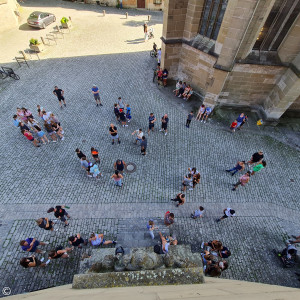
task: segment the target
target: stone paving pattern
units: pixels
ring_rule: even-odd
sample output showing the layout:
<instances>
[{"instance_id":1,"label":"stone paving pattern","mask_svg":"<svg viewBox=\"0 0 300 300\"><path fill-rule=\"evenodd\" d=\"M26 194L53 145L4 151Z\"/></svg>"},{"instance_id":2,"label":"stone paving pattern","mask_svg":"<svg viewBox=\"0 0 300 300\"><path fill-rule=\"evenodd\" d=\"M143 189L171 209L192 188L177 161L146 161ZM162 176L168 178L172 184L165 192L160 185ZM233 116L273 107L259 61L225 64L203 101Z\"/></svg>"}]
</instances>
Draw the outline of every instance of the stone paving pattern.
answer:
<instances>
[{"instance_id":1,"label":"stone paving pattern","mask_svg":"<svg viewBox=\"0 0 300 300\"><path fill-rule=\"evenodd\" d=\"M0 274L2 285L10 287L13 294L27 292L71 282L78 269L81 253L90 253L91 247L71 253L69 260L60 260L51 264L45 269L23 269L18 263L23 254L18 243L21 238L34 237L50 242L46 250L56 245L67 246L67 236L79 232L86 237L93 231L104 232L107 238L117 238L125 247L154 244L146 234L146 224L149 218L154 218L163 232L169 231L162 223L163 214L168 210L175 212L176 223L169 229L176 233L180 243L190 243L193 251L198 251L202 240L219 239L232 250L229 269L223 273L221 277L298 287L299 283L293 274L295 270L283 269L279 261L271 252L272 248L283 248L285 239L292 234L299 234L299 173L300 157L296 150L266 135L258 134L255 130L245 129L233 135L229 133L228 128L211 119L206 125L193 120L189 129L185 127L188 105L152 82L152 69L156 62L149 57L149 51L134 52L137 44L132 44L131 52L124 53L57 58L56 54L64 49L59 45L47 59L31 63L31 69L23 67L18 70L21 81L7 80L1 94L1 160L2 166L0 208L1 227ZM12 125L12 118L17 106L30 108L35 116L37 103L59 117L65 132L65 140L36 148ZM239 177L227 174L223 169L234 166L237 160L246 160L259 149L264 150L268 165L264 170L254 176L246 187L241 187L235 192L231 192L231 186ZM70 226L66 229L60 224L58 232L49 233L38 228L33 219L47 215L46 211L51 206L65 203L70 206ZM112 106L120 95L132 108L132 121L127 128L118 127L121 143L112 146L108 130L109 123L115 122ZM99 149L101 161L100 169L104 176L99 181L86 177L74 151L78 147L91 158L89 149L93 146ZM187 191L187 203L178 209L170 201L180 190L180 185L187 168L197 166L201 173L201 182L194 191ZM146 132L149 112L153 112L158 119L154 132L148 138L147 156L143 158L130 133L141 127ZM137 172L125 175L123 189L115 187L110 178L113 172L113 164L117 158L137 164ZM60 110L52 91L55 84L64 89L67 107ZM214 219L222 215L222 209L228 206L234 208L238 216L217 224ZM98 84L104 106L96 107L91 91L93 83ZM169 114L169 133L166 137L158 130L163 113ZM188 217L201 204L207 209L203 220L193 220ZM78 41L71 34L63 43L73 43L73 49ZM151 42L143 47L151 48ZM110 43L105 40L111 48L114 40ZM104 36L108 33L103 28Z\"/></svg>"}]
</instances>

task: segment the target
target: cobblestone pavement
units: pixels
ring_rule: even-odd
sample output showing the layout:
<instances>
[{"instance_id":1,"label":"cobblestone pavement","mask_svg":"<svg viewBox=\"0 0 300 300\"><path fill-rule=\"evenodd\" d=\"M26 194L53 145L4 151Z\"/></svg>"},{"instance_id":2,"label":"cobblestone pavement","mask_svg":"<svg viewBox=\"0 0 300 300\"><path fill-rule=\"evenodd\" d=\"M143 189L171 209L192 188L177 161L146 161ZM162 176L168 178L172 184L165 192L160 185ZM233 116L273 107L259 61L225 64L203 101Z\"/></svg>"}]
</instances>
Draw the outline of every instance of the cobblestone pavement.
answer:
<instances>
[{"instance_id":1,"label":"cobblestone pavement","mask_svg":"<svg viewBox=\"0 0 300 300\"><path fill-rule=\"evenodd\" d=\"M18 70L21 80L14 82L8 80L1 94L1 159L2 167L0 203L0 234L1 240L0 259L1 285L10 287L13 294L31 291L71 282L77 270L81 253L90 253L90 248L72 252L69 260L61 260L51 264L45 269L22 270L18 261L24 254L17 243L23 238L32 237L51 242L45 250L57 245L67 246L67 236L79 232L86 237L93 231L104 232L107 238L116 238L124 245L144 246L153 244L145 232L147 219L154 218L162 231L168 232L162 223L163 214L168 210L175 212L176 222L171 229L177 235L179 242L191 244L193 251L199 251L200 242L218 238L233 251L229 269L223 273L222 277L298 287L299 283L294 276L295 269L283 269L279 261L270 251L274 248L283 248L288 235L299 234L299 173L300 157L296 150L270 137L246 130L233 135L212 120L205 124L193 120L189 130L185 126L187 111L183 102L164 92L152 82L152 68L155 64L147 51L136 51L133 43L131 52L126 53L97 55L56 58L55 56L32 63L30 69L23 67ZM65 132L65 140L36 148L21 135L19 129L12 127L12 117L17 106L28 107L35 116L37 103L58 115ZM238 176L232 177L223 170L233 166L237 160L248 159L259 149L263 149L268 163L266 169L255 175L247 186L232 193L231 185L237 181ZM70 226L66 229L61 225L58 232L47 233L36 226L34 219L45 216L48 208L54 205L64 203L70 206ZM148 136L147 157L141 157L139 147L133 144L132 132L140 127L146 132L149 112L153 112L158 120L167 112L170 119L168 136L158 132L160 121L156 124L154 133ZM109 124L115 121L112 107L119 95L132 106L132 121L126 129L118 126L121 143L112 146L108 131ZM100 169L104 176L99 181L86 177L74 152L78 146L91 159L89 149L93 146L99 149L101 161ZM187 203L178 209L170 201L180 190L181 181L188 167L197 166L201 173L201 183L192 191L187 191ZM119 158L137 165L136 173L124 174L124 188L115 187L109 178L113 172L113 163ZM67 107L60 110L52 91L55 84L64 89ZM237 211L237 217L216 224L215 220L228 205ZM94 83L99 86L104 106L97 108L90 90ZM191 220L188 215L201 204L207 211L203 220ZM72 43L75 48L76 40L70 36L64 43ZM59 44L55 51L64 50Z\"/></svg>"}]
</instances>

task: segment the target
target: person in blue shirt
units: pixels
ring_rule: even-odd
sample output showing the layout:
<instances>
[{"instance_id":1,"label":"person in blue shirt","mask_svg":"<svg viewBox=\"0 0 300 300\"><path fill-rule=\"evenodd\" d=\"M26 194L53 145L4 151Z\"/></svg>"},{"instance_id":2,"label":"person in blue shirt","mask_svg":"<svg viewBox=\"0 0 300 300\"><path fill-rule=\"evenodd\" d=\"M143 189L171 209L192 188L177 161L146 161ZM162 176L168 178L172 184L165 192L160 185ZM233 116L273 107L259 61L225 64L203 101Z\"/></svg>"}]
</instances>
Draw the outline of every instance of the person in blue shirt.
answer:
<instances>
[{"instance_id":1,"label":"person in blue shirt","mask_svg":"<svg viewBox=\"0 0 300 300\"><path fill-rule=\"evenodd\" d=\"M23 251L39 253L45 253L45 251L43 251L37 248L39 245L46 245L49 243L39 241L34 238L27 238L26 240L22 240L20 241L20 245Z\"/></svg>"},{"instance_id":2,"label":"person in blue shirt","mask_svg":"<svg viewBox=\"0 0 300 300\"><path fill-rule=\"evenodd\" d=\"M92 92L94 96L94 98L96 102L96 106L103 106L100 99L99 88L95 85L93 85L92 90Z\"/></svg>"},{"instance_id":3,"label":"person in blue shirt","mask_svg":"<svg viewBox=\"0 0 300 300\"><path fill-rule=\"evenodd\" d=\"M21 122L17 119L17 115L14 115L13 118L13 122L14 126L18 127L20 123Z\"/></svg>"},{"instance_id":4,"label":"person in blue shirt","mask_svg":"<svg viewBox=\"0 0 300 300\"><path fill-rule=\"evenodd\" d=\"M154 131L154 125L156 124L154 124L156 121L156 119L153 113L150 113L149 120L149 124L148 135L150 134L150 130Z\"/></svg>"},{"instance_id":5,"label":"person in blue shirt","mask_svg":"<svg viewBox=\"0 0 300 300\"><path fill-rule=\"evenodd\" d=\"M212 111L213 110L209 107L206 107L205 112L203 115L203 117L201 121L202 123L204 121L205 124L206 122L208 118L208 117Z\"/></svg>"},{"instance_id":6,"label":"person in blue shirt","mask_svg":"<svg viewBox=\"0 0 300 300\"><path fill-rule=\"evenodd\" d=\"M126 114L127 122L129 123L132 117L131 116L131 109L129 104L127 104L126 107Z\"/></svg>"}]
</instances>

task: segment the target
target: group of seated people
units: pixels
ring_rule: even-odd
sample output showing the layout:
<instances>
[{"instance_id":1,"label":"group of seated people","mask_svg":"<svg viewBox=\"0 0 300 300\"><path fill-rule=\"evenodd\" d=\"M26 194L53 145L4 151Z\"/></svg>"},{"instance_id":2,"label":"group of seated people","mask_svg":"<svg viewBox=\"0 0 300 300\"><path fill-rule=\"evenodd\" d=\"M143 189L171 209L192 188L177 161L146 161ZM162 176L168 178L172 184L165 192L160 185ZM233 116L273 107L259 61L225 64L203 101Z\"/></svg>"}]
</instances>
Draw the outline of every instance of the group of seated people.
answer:
<instances>
[{"instance_id":1,"label":"group of seated people","mask_svg":"<svg viewBox=\"0 0 300 300\"><path fill-rule=\"evenodd\" d=\"M174 91L173 89L173 93L176 94L174 95L180 98L182 97L184 100L188 100L192 95L193 94L193 90L191 86L186 84L186 82L179 81L176 83L176 87Z\"/></svg>"},{"instance_id":2,"label":"group of seated people","mask_svg":"<svg viewBox=\"0 0 300 300\"><path fill-rule=\"evenodd\" d=\"M228 263L225 259L229 257L231 254L230 250L226 247L221 244L223 243L217 240L216 240L211 241L206 243L204 241L201 245L202 250L203 249L205 248L201 254L203 265L203 269L206 276L217 277L219 277L223 271L225 271L228 267Z\"/></svg>"}]
</instances>

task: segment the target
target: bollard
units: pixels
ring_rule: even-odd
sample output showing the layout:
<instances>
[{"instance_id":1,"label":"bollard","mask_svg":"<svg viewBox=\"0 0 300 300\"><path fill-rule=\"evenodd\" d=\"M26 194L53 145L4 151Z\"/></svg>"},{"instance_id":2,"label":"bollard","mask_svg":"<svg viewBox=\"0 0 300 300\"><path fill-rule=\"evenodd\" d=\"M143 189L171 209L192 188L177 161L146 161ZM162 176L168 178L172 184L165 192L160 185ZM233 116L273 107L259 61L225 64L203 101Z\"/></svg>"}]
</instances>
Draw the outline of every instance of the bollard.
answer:
<instances>
[{"instance_id":1,"label":"bollard","mask_svg":"<svg viewBox=\"0 0 300 300\"><path fill-rule=\"evenodd\" d=\"M69 20L72 21L71 16L69 16Z\"/></svg>"},{"instance_id":2,"label":"bollard","mask_svg":"<svg viewBox=\"0 0 300 300\"><path fill-rule=\"evenodd\" d=\"M148 21L150 21L151 17L152 16L148 15Z\"/></svg>"},{"instance_id":3,"label":"bollard","mask_svg":"<svg viewBox=\"0 0 300 300\"><path fill-rule=\"evenodd\" d=\"M126 19L128 19L128 13L127 12L125 13Z\"/></svg>"},{"instance_id":4,"label":"bollard","mask_svg":"<svg viewBox=\"0 0 300 300\"><path fill-rule=\"evenodd\" d=\"M103 11L103 16L105 16L105 12L106 13L104 9Z\"/></svg>"}]
</instances>

